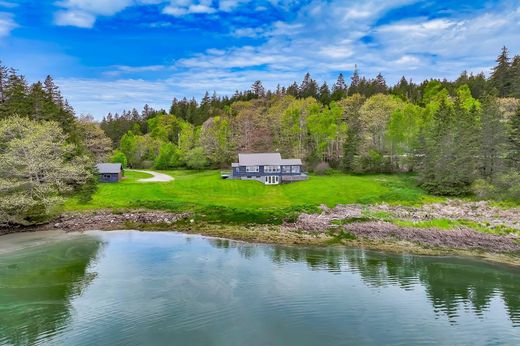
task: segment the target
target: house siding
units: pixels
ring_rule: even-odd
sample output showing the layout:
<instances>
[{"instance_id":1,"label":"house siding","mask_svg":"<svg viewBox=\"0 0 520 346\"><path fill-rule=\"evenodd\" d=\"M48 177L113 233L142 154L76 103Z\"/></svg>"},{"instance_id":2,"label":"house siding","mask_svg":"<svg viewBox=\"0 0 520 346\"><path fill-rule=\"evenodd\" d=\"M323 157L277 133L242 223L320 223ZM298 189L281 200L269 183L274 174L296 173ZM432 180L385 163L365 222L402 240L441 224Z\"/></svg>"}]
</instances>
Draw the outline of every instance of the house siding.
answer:
<instances>
[{"instance_id":1,"label":"house siding","mask_svg":"<svg viewBox=\"0 0 520 346\"><path fill-rule=\"evenodd\" d=\"M117 182L119 181L121 177L121 173L106 173L102 174L99 174L99 181L102 182Z\"/></svg>"},{"instance_id":2,"label":"house siding","mask_svg":"<svg viewBox=\"0 0 520 346\"><path fill-rule=\"evenodd\" d=\"M258 177L273 176L296 176L301 175L302 172L303 174L302 166L300 165L293 165L290 167L295 166L299 166L300 168L300 172L296 173L291 172L287 173L284 173L282 168L284 165L281 166L281 171L277 173L271 173L265 172L264 168L265 166L260 164L259 168L259 172L246 172L246 166L242 166L234 167L232 171L232 176L238 178L242 178L242 177L246 178L249 176L253 177L260 176ZM237 170L238 167L238 172Z\"/></svg>"}]
</instances>

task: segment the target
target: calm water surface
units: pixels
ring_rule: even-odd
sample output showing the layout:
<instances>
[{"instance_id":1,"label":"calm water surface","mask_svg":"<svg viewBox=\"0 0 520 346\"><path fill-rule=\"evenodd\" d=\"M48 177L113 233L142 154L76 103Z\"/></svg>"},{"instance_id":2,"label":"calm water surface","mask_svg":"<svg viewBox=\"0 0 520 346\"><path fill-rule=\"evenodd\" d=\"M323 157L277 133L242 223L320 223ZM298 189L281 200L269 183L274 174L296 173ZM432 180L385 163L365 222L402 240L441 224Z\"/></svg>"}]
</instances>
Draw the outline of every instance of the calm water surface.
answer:
<instances>
[{"instance_id":1,"label":"calm water surface","mask_svg":"<svg viewBox=\"0 0 520 346\"><path fill-rule=\"evenodd\" d=\"M393 255L356 249L334 248L300 248L250 244L181 234L125 231L121 232L93 232L70 235L45 233L23 234L0 237L0 344L98 345L347 345L439 344L444 345L520 345L520 270L469 259Z\"/></svg>"}]
</instances>

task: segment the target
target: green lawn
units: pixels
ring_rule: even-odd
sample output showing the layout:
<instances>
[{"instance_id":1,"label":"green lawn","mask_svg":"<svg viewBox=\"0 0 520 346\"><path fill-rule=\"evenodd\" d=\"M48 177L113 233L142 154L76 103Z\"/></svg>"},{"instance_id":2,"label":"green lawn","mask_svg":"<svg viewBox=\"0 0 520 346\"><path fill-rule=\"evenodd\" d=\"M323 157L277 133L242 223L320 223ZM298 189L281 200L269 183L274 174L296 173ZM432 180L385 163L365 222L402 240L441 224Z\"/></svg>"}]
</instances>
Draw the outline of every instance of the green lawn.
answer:
<instances>
[{"instance_id":1,"label":"green lawn","mask_svg":"<svg viewBox=\"0 0 520 346\"><path fill-rule=\"evenodd\" d=\"M126 177L122 182L101 184L91 203L81 204L74 198L69 200L65 206L66 210L80 210L104 208L137 208L141 207L153 209L214 211L215 215L228 211L245 213L242 217L246 219L260 213L288 213L292 211L315 208L321 204L325 204L331 207L341 203L357 203L366 204L383 202L410 205L438 200L415 186L413 178L407 175L372 175L358 176L339 174L327 176L312 176L306 181L282 185L268 186L255 181L222 180L218 171L195 171L178 170L163 172L175 177L174 181L166 183L138 183L136 179L148 177L146 173L126 172Z\"/></svg>"}]
</instances>

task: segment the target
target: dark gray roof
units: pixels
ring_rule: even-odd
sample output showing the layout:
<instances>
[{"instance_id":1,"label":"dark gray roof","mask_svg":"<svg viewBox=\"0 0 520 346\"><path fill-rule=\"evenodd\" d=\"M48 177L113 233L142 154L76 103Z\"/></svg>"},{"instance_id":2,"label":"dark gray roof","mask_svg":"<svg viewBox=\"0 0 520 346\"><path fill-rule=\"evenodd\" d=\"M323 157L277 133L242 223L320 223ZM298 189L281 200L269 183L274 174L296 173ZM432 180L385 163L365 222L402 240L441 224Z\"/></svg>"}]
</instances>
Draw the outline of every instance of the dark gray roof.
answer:
<instances>
[{"instance_id":1,"label":"dark gray roof","mask_svg":"<svg viewBox=\"0 0 520 346\"><path fill-rule=\"evenodd\" d=\"M121 172L122 168L122 167L121 163L101 163L96 165L98 171L102 174L110 174L117 173Z\"/></svg>"},{"instance_id":2,"label":"dark gray roof","mask_svg":"<svg viewBox=\"0 0 520 346\"><path fill-rule=\"evenodd\" d=\"M302 163L300 159L282 159L280 153L254 153L252 154L239 154L239 161L238 165L243 166L269 165L301 165Z\"/></svg>"}]
</instances>

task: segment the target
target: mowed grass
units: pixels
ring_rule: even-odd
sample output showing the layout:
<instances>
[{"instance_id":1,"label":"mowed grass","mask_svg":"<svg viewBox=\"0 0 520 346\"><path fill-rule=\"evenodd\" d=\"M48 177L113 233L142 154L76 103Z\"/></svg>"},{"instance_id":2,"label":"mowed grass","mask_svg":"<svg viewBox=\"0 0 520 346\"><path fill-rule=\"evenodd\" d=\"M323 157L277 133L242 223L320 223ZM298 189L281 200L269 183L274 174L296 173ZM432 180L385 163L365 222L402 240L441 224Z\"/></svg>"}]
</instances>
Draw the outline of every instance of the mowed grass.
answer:
<instances>
[{"instance_id":1,"label":"mowed grass","mask_svg":"<svg viewBox=\"0 0 520 346\"><path fill-rule=\"evenodd\" d=\"M415 185L414 178L407 175L369 175L359 176L340 174L325 176L312 176L306 181L288 184L268 186L255 181L227 180L221 179L219 171L195 171L178 170L162 172L173 176L176 180L166 183L141 183L136 180L150 176L144 173L127 171L125 179L119 183L101 183L91 202L82 205L74 197L65 204L66 210L81 210L107 208L140 208L180 210L194 208L202 209L207 208L242 210L247 212L262 210L270 211L301 210L316 207L322 204L332 207L338 204L354 203L367 204L386 202L392 204L415 205L440 199L428 195Z\"/></svg>"}]
</instances>

